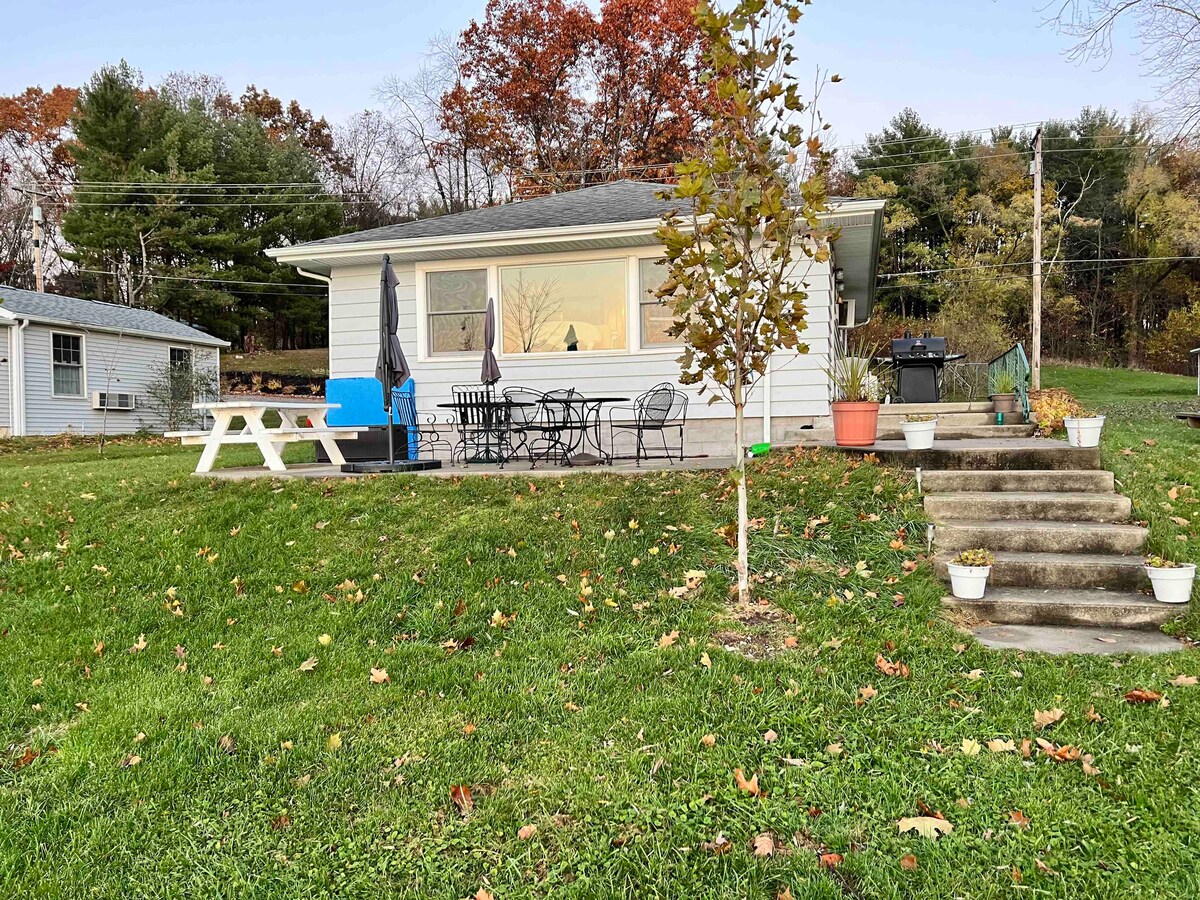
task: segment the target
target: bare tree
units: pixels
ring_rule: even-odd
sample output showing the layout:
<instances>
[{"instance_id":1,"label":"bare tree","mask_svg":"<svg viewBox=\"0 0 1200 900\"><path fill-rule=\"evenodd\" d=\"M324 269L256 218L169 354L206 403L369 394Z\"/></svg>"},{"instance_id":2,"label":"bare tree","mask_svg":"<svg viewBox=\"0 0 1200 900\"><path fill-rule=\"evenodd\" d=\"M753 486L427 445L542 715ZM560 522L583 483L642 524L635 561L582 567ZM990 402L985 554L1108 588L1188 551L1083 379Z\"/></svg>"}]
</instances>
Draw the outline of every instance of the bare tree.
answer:
<instances>
[{"instance_id":1,"label":"bare tree","mask_svg":"<svg viewBox=\"0 0 1200 900\"><path fill-rule=\"evenodd\" d=\"M411 218L421 193L424 174L423 151L417 143L406 136L395 118L379 110L366 110L351 117L334 131L336 146L343 163L337 172L331 174L331 187L346 198L344 206L347 225L358 231Z\"/></svg>"},{"instance_id":2,"label":"bare tree","mask_svg":"<svg viewBox=\"0 0 1200 900\"><path fill-rule=\"evenodd\" d=\"M1076 41L1068 51L1068 58L1080 62L1094 60L1105 62L1112 56L1114 28L1125 19L1132 22L1142 47L1141 54L1147 73L1159 82L1159 99L1167 112L1168 124L1180 135L1192 133L1200 123L1200 3L1195 0L1053 0L1042 9L1048 15L1045 22Z\"/></svg>"},{"instance_id":3,"label":"bare tree","mask_svg":"<svg viewBox=\"0 0 1200 900\"><path fill-rule=\"evenodd\" d=\"M528 353L545 348L545 329L555 320L563 306L557 279L526 281L523 274L518 272L515 283L502 293L505 343L520 346L520 352Z\"/></svg>"}]
</instances>

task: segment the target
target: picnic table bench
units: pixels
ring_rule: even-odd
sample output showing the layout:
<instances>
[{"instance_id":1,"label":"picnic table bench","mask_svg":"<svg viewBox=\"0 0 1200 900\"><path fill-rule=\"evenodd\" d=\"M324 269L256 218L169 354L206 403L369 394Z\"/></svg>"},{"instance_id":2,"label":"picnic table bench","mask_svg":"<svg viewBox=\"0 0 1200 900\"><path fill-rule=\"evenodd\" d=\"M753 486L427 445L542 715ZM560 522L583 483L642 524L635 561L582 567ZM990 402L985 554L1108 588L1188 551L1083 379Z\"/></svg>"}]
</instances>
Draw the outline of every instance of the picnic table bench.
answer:
<instances>
[{"instance_id":1,"label":"picnic table bench","mask_svg":"<svg viewBox=\"0 0 1200 900\"><path fill-rule=\"evenodd\" d=\"M322 445L332 463L340 466L346 462L336 440L356 439L365 428L329 426L326 421L327 410L340 408L340 404L255 398L244 400L231 400L194 403L193 409L202 410L212 415L214 421L211 430L175 431L166 433L165 437L180 439L182 445L202 445L204 449L195 471L199 474L210 472L220 449L223 445L256 444L266 467L277 472L287 471L281 455L284 445L300 441L316 441ZM268 428L263 421L265 414L272 410L278 413L282 424L278 427ZM244 424L240 430L232 430L234 418L243 418Z\"/></svg>"}]
</instances>

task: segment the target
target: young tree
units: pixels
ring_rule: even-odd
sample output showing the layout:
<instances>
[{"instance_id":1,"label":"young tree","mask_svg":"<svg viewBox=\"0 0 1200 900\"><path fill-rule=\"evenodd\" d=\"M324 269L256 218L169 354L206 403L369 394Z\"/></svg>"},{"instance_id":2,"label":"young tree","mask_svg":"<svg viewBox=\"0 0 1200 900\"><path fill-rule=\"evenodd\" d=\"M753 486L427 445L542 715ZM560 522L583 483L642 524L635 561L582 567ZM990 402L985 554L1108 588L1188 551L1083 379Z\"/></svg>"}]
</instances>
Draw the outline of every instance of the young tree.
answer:
<instances>
[{"instance_id":1,"label":"young tree","mask_svg":"<svg viewBox=\"0 0 1200 900\"><path fill-rule=\"evenodd\" d=\"M690 208L688 216L669 215L656 233L666 249L667 277L657 293L677 315L670 334L684 338L681 382L716 391L710 402L723 397L733 405L736 461L732 475L737 487L737 566L739 599L749 601L747 505L744 416L748 398L776 350L808 351L800 336L806 327L805 288L797 257L822 263L830 259L829 234L819 223L818 214L826 208L823 174L830 157L821 144L815 95L806 105L790 72L796 61L792 40L804 0L740 0L727 12L716 9L710 0L700 0L695 20L707 43L705 62L714 97L712 133L704 151L678 165L679 181L671 194ZM805 176L795 196L789 191L784 162L796 164L803 153ZM810 123L807 129L797 120L807 108Z\"/></svg>"}]
</instances>

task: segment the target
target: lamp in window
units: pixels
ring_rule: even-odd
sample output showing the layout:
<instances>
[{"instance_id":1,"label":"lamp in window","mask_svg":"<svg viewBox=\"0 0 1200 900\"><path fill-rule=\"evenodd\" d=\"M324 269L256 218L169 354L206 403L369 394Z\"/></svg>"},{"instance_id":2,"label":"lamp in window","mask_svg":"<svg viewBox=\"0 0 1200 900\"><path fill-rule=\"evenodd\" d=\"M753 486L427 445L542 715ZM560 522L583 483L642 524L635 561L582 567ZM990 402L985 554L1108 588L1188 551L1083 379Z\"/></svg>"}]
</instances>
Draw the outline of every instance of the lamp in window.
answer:
<instances>
[{"instance_id":1,"label":"lamp in window","mask_svg":"<svg viewBox=\"0 0 1200 900\"><path fill-rule=\"evenodd\" d=\"M568 328L567 332L563 339L568 352L574 352L578 351L578 347L579 339L576 333L574 324L570 324Z\"/></svg>"}]
</instances>

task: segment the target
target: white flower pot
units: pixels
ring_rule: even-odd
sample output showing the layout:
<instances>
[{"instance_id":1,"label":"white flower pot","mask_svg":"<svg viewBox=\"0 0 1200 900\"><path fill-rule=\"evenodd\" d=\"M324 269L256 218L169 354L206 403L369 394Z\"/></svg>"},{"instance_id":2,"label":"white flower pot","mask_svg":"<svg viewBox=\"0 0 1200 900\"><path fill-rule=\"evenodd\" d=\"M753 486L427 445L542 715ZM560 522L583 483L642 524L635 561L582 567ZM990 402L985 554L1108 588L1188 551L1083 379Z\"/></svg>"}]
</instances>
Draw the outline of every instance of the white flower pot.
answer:
<instances>
[{"instance_id":1,"label":"white flower pot","mask_svg":"<svg viewBox=\"0 0 1200 900\"><path fill-rule=\"evenodd\" d=\"M1155 597L1159 602L1181 604L1189 601L1196 568L1195 564L1182 564L1176 567L1168 568L1145 567L1145 571L1152 584Z\"/></svg>"},{"instance_id":2,"label":"white flower pot","mask_svg":"<svg viewBox=\"0 0 1200 900\"><path fill-rule=\"evenodd\" d=\"M935 420L916 422L902 422L901 427L908 450L921 450L933 448L937 421Z\"/></svg>"},{"instance_id":3,"label":"white flower pot","mask_svg":"<svg viewBox=\"0 0 1200 900\"><path fill-rule=\"evenodd\" d=\"M1067 433L1068 442L1072 447L1089 448L1098 446L1103 425L1105 421L1105 415L1087 418L1069 417L1064 418L1064 423Z\"/></svg>"},{"instance_id":4,"label":"white flower pot","mask_svg":"<svg viewBox=\"0 0 1200 900\"><path fill-rule=\"evenodd\" d=\"M948 568L951 581L952 594L956 597L962 599L982 599L985 593L987 581L991 570L991 566L982 567L966 566L949 563Z\"/></svg>"}]
</instances>

